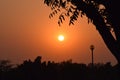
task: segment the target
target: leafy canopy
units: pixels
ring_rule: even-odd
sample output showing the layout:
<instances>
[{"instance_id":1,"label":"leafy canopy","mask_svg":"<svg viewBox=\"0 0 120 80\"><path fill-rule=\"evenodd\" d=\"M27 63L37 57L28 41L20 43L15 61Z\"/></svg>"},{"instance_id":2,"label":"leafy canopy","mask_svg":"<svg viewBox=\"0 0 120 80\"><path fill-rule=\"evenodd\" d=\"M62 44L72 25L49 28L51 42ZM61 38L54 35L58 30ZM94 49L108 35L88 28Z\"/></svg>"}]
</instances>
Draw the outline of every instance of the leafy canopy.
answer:
<instances>
[{"instance_id":1,"label":"leafy canopy","mask_svg":"<svg viewBox=\"0 0 120 80\"><path fill-rule=\"evenodd\" d=\"M107 24L110 29L111 21L109 19L109 15L104 5L103 3L102 5L102 1L104 0L101 1L97 0L92 1L94 0L44 0L44 3L48 5L47 6L51 7L52 12L50 13L49 18L53 17L55 15L59 12L61 12L60 16L59 17L58 24L61 25L65 19L65 16L69 18L70 18L69 25L74 24L74 23L78 18L79 14L81 17L84 15L88 17L88 23L90 22L94 23L95 16L96 18L98 14L99 15L102 16L103 19L105 24Z\"/></svg>"}]
</instances>

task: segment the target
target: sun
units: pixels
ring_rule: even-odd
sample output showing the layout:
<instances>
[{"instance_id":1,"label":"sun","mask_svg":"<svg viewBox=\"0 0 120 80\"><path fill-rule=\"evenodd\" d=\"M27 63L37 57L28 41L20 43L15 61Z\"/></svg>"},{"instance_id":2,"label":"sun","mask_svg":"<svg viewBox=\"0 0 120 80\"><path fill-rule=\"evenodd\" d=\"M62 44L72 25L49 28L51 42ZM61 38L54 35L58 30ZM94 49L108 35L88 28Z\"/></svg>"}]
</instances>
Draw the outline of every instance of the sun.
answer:
<instances>
[{"instance_id":1,"label":"sun","mask_svg":"<svg viewBox=\"0 0 120 80\"><path fill-rule=\"evenodd\" d=\"M58 38L59 41L64 41L64 36L63 35L59 35Z\"/></svg>"}]
</instances>

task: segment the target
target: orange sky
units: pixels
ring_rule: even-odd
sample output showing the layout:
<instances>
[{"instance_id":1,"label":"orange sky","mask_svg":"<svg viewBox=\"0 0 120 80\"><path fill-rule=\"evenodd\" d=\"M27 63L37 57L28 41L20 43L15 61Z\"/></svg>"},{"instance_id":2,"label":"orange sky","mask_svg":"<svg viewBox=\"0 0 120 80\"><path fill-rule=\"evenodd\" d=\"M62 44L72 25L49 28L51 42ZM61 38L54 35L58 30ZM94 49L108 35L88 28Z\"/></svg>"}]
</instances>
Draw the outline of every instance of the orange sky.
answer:
<instances>
[{"instance_id":1,"label":"orange sky","mask_svg":"<svg viewBox=\"0 0 120 80\"><path fill-rule=\"evenodd\" d=\"M57 23L58 17L58 15L51 19L50 20L48 16L51 11L50 8L43 4L43 0L0 0L0 59L8 59L12 61L14 63L20 63L24 60L29 59L33 60L37 56L42 56L42 60L46 60L46 61L50 60L53 61L58 62L66 60L71 59L75 62L84 63L90 63L91 61L91 55L89 47L92 43L93 44L95 45L94 56L95 62L106 62L110 61L114 64L116 64L116 60L115 59L105 45L101 37L95 28L95 26L91 24L88 24L86 18L79 18L77 22L76 21L74 26L69 26L68 24L68 20L67 20L59 27ZM62 34L65 36L65 40L63 42L59 42L57 39L58 34Z\"/></svg>"}]
</instances>

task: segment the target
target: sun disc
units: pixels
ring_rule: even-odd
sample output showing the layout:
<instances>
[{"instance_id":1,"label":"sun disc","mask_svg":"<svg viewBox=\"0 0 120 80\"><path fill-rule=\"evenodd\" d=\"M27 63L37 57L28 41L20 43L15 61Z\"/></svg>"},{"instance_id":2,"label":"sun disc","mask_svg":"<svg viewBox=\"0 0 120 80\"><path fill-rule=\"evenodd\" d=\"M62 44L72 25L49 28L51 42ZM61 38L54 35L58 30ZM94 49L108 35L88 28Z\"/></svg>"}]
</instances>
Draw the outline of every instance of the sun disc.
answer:
<instances>
[{"instance_id":1,"label":"sun disc","mask_svg":"<svg viewBox=\"0 0 120 80\"><path fill-rule=\"evenodd\" d=\"M59 41L64 41L64 36L63 35L59 35L58 38Z\"/></svg>"}]
</instances>

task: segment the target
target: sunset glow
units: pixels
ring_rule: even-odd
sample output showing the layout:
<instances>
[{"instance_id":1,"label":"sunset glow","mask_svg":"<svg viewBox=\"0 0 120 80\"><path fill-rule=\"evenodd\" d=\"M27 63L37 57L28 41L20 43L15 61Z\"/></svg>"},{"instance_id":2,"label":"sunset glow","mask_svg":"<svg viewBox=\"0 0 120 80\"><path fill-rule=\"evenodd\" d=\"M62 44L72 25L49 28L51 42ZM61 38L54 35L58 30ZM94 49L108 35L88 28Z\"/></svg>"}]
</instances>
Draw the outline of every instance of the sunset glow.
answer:
<instances>
[{"instance_id":1,"label":"sunset glow","mask_svg":"<svg viewBox=\"0 0 120 80\"><path fill-rule=\"evenodd\" d=\"M116 59L111 54L111 53L106 46L99 33L96 29L95 27L96 26L91 23L88 24L88 18L84 16L81 19L80 15L74 25L69 25L69 21L70 21L68 17L67 16L64 22L60 27L58 23L59 17L59 13L54 16L54 17L50 19L49 16L51 12L51 9L44 4L43 0L0 0L0 51L0 60L5 60L5 59L9 60L14 64L18 63L17 64L21 63L25 60L31 59L31 61L35 59L38 56L42 56L42 60L48 62L46 61L51 61L60 62L65 61L71 59L76 63L87 63L85 64L91 63L91 51L89 46L92 44L95 46L94 55L94 57L95 63L100 62L108 62L110 61L115 64L116 63Z\"/></svg>"},{"instance_id":2,"label":"sunset glow","mask_svg":"<svg viewBox=\"0 0 120 80\"><path fill-rule=\"evenodd\" d=\"M63 35L59 35L58 38L59 41L64 41L64 36Z\"/></svg>"}]
</instances>

